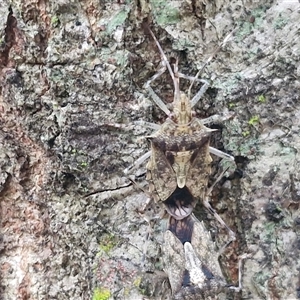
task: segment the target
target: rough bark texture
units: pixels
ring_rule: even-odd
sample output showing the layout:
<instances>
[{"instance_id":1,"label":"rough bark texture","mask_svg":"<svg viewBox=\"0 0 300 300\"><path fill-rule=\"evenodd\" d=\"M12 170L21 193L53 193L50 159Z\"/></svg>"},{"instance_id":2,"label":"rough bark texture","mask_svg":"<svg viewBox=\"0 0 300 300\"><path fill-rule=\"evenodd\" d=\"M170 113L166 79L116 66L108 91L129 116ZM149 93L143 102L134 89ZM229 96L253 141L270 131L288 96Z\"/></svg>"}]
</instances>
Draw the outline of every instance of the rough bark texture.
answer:
<instances>
[{"instance_id":1,"label":"rough bark texture","mask_svg":"<svg viewBox=\"0 0 300 300\"><path fill-rule=\"evenodd\" d=\"M218 126L214 146L234 155L243 177L228 178L212 197L212 204L238 236L220 259L229 283L237 283L237 256L244 253L254 254L244 263L242 293L229 295L226 299L298 299L300 294L299 279L299 244L300 158L298 152L300 141L299 58L300 52L299 1L206 1L184 0L69 1L1 0L0 5L0 59L1 77L0 120L1 124L0 141L1 257L0 299L140 299L170 299L170 287L162 271L161 248L164 220L160 221L159 207L152 205L145 216L137 212L149 196L132 186L122 174L124 169L147 151L148 144L139 138L150 133L146 128L137 127L133 130L124 130L107 124L127 124L138 119L161 124L165 117L150 100L142 85L156 72L160 57L154 42L144 29L149 24L167 54L179 55L179 70L193 76L217 46L230 31L235 30L234 37L200 75L211 82L211 87L197 106L198 117L205 117L228 110L235 112L234 118ZM202 210L198 217L207 219L206 225L220 247L227 234ZM156 90L166 102L172 101L172 85L167 74L156 82ZM182 83L181 90L186 90L189 83ZM136 172L143 174L144 166Z\"/></svg>"}]
</instances>

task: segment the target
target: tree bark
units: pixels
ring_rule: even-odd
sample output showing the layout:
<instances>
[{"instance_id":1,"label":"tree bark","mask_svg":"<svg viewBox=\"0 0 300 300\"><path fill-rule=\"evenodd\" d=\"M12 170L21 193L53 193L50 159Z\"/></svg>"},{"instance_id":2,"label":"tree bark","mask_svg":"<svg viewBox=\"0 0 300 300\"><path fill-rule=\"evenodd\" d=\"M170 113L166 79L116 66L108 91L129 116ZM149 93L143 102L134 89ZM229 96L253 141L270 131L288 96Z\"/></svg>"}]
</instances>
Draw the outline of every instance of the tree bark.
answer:
<instances>
[{"instance_id":1,"label":"tree bark","mask_svg":"<svg viewBox=\"0 0 300 300\"><path fill-rule=\"evenodd\" d=\"M221 256L221 264L229 284L237 284L238 255L251 252L251 258L245 260L242 273L243 289L239 294L227 296L236 299L296 299L300 297L299 276L299 244L300 158L298 153L300 120L299 83L299 3L295 1L218 1L211 3L190 0L82 1L5 1L0 2L0 52L1 84L0 112L1 116L0 144L1 256L0 299L169 299L171 295L169 284L163 272L161 247L166 219L159 215L162 209L152 202L146 214L137 213L150 196L133 186L122 172L150 148L141 137L149 135L151 131L138 125L131 129L129 125L138 120L161 123L167 118L153 103L143 86L159 68L160 54L146 27L151 27L167 56L179 58L179 71L193 77L228 33L233 31L233 36L204 69L200 76L212 85L196 107L197 117L202 118L231 111L235 116L222 124L213 124L218 130L212 142L213 146L234 155L239 169L215 189L211 201L212 205L237 235L237 239ZM226 232L204 211L200 203L196 215L203 220L219 248L226 239ZM167 72L152 85L166 103L171 103L173 98L172 83ZM139 175L141 185L147 190L144 174L145 163L134 172ZM214 158L212 179L217 172L219 159ZM189 83L182 80L181 89L187 93ZM123 129L115 124L126 124ZM200 88L196 85L193 92Z\"/></svg>"}]
</instances>

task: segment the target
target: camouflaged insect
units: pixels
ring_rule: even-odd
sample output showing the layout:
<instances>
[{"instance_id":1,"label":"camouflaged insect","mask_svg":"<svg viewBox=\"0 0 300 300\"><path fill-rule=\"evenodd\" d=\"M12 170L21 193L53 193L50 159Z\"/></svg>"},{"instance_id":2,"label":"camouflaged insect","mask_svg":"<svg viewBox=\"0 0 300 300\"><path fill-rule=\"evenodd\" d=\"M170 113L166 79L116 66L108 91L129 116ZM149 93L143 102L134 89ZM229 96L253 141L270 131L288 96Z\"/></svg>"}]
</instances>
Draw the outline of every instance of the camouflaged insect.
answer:
<instances>
[{"instance_id":1,"label":"camouflaged insect","mask_svg":"<svg viewBox=\"0 0 300 300\"><path fill-rule=\"evenodd\" d=\"M174 73L160 45L152 32L150 31L161 53L163 65L163 69L150 79L146 85L153 100L168 116L167 120L159 127L158 131L147 138L151 144L151 154L150 159L147 165L147 179L149 183L149 191L156 201L163 201L166 205L167 212L178 220L182 219L191 214L196 203L195 201L185 201L188 198L199 197L204 199L206 192L208 182L208 178L211 171L211 165L212 159L209 152L232 159L232 157L220 151L209 146L211 132L214 131L206 127L203 120L195 118L192 110L193 106L197 103L208 87L208 83L206 81L192 77L186 76L178 72L178 60L174 66ZM174 94L173 109L172 114L151 88L150 83L164 72L167 67L174 83ZM179 90L179 77L184 77L191 80L205 83L192 100ZM191 195L182 201L174 201L167 203L169 198L181 192L185 188L185 193Z\"/></svg>"},{"instance_id":2,"label":"camouflaged insect","mask_svg":"<svg viewBox=\"0 0 300 300\"><path fill-rule=\"evenodd\" d=\"M218 260L218 256L213 242L209 233L201 222L192 215L182 220L177 220L170 216L169 229L165 232L164 239L163 254L165 269L169 279L173 295L173 299L215 299L215 296L228 286L223 276Z\"/></svg>"},{"instance_id":3,"label":"camouflaged insect","mask_svg":"<svg viewBox=\"0 0 300 300\"><path fill-rule=\"evenodd\" d=\"M160 130L148 138L151 142L151 156L147 166L147 179L149 182L149 189L150 193L156 195L156 200L165 201L172 195L185 188L186 192L195 197L199 196L203 198L207 187L209 174L211 169L210 164L212 160L209 154L209 142L210 130L201 124L200 120L194 118L191 122L189 126L181 126L168 119L162 126ZM184 203L176 202L176 206L172 206L166 202L166 207L169 214L180 220L190 214L195 206Z\"/></svg>"}]
</instances>

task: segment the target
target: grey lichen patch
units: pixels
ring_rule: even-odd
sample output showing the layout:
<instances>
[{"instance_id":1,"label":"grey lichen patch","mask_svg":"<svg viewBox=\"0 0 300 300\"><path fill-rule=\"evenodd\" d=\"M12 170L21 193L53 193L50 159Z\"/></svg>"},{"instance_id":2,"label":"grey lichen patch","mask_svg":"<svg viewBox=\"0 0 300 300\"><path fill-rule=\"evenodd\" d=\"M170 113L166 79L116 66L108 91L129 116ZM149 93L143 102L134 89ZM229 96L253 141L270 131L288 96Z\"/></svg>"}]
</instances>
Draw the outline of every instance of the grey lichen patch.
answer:
<instances>
[{"instance_id":1,"label":"grey lichen patch","mask_svg":"<svg viewBox=\"0 0 300 300\"><path fill-rule=\"evenodd\" d=\"M135 280L141 276L140 272L132 259L133 252L136 252L130 245L123 240L123 245L121 244L119 245L119 249L109 250L110 251L109 255L104 252L99 256L97 256L96 263L95 274L96 286L100 286L107 290L111 290L110 291L113 297L130 299L130 296L134 293L136 294L139 290L138 286L134 285Z\"/></svg>"},{"instance_id":2,"label":"grey lichen patch","mask_svg":"<svg viewBox=\"0 0 300 300\"><path fill-rule=\"evenodd\" d=\"M242 79L240 74L238 73L235 74L230 78L226 80L223 79L218 77L213 81L212 86L216 88L220 89L220 93L222 96L223 97L228 97L233 94L232 93L239 85L239 83L241 80ZM239 101L239 99L236 99L236 101Z\"/></svg>"},{"instance_id":3,"label":"grey lichen patch","mask_svg":"<svg viewBox=\"0 0 300 300\"><path fill-rule=\"evenodd\" d=\"M151 274L144 273L142 277L137 283L139 283L138 289L140 293L141 294L145 297L148 297L145 299L172 299L171 296L169 289L170 289L168 279L167 281L166 273L162 272L161 272L154 273L154 276L151 276Z\"/></svg>"},{"instance_id":4,"label":"grey lichen patch","mask_svg":"<svg viewBox=\"0 0 300 300\"><path fill-rule=\"evenodd\" d=\"M184 37L174 41L174 45L173 46L174 50L183 51L187 49L192 50L195 48L195 43L191 40L189 35L187 35Z\"/></svg>"},{"instance_id":5,"label":"grey lichen patch","mask_svg":"<svg viewBox=\"0 0 300 300\"><path fill-rule=\"evenodd\" d=\"M105 10L100 21L97 25L97 31L95 31L95 40L97 44L102 46L106 46L110 48L114 48L117 46L121 46L122 44L124 32L126 25L127 20L132 9L130 4L126 5L117 5L111 4L112 12L108 15Z\"/></svg>"},{"instance_id":6,"label":"grey lichen patch","mask_svg":"<svg viewBox=\"0 0 300 300\"><path fill-rule=\"evenodd\" d=\"M289 21L289 17L286 15L284 16L280 14L275 20L273 24L275 30L278 30L283 28L287 25Z\"/></svg>"},{"instance_id":7,"label":"grey lichen patch","mask_svg":"<svg viewBox=\"0 0 300 300\"><path fill-rule=\"evenodd\" d=\"M270 273L265 270L257 272L254 276L253 275L252 281L260 297L265 297L267 294L269 297L269 290L268 283L270 279L272 276Z\"/></svg>"},{"instance_id":8,"label":"grey lichen patch","mask_svg":"<svg viewBox=\"0 0 300 300\"><path fill-rule=\"evenodd\" d=\"M156 240L162 233L156 226L153 226L154 221L151 221L152 226L151 230L145 219L153 218L156 212L151 204L144 219L137 213L137 209L141 207L145 202L146 198L142 195L137 197L137 194L133 192L123 197L118 201L114 196L113 199L106 198L101 213L103 223L111 233L102 235L100 239L100 248L103 248L98 253L95 266L95 273L96 285L110 290L113 297L124 299L141 299L141 295L144 293L145 289L140 283L144 274L144 270L148 270L154 273L155 268L154 264L159 252L159 246ZM149 290L153 290L156 283L156 276L149 276L152 278L148 283ZM150 229L152 233L153 239L146 238ZM96 194L93 201L97 202ZM112 206L108 206L110 202ZM130 200L135 199L135 201Z\"/></svg>"},{"instance_id":9,"label":"grey lichen patch","mask_svg":"<svg viewBox=\"0 0 300 300\"><path fill-rule=\"evenodd\" d=\"M179 22L180 20L180 14L179 9L170 3L170 2L162 0L151 0L152 10L155 19L160 26L163 26L175 24Z\"/></svg>"},{"instance_id":10,"label":"grey lichen patch","mask_svg":"<svg viewBox=\"0 0 300 300\"><path fill-rule=\"evenodd\" d=\"M259 150L259 141L257 137L257 133L255 129L250 128L250 124L242 124L236 117L226 123L226 131L223 133L228 134L229 131L231 134L230 138L225 142L225 146L228 151L232 151L238 155L244 156L249 158L253 158ZM231 108L234 109L235 107Z\"/></svg>"},{"instance_id":11,"label":"grey lichen patch","mask_svg":"<svg viewBox=\"0 0 300 300\"><path fill-rule=\"evenodd\" d=\"M140 1L101 1L73 3L64 0L45 5L41 2L23 1L3 2L1 6L1 28L2 88L0 109L2 119L0 139L2 152L0 157L1 209L4 213L2 223L3 244L1 250L1 262L10 264L1 274L1 297L15 299L24 297L24 293L34 300L48 298L65 300L90 299L97 288L108 291L113 299L165 299L155 292L164 290L171 297L166 278L159 278L154 271L162 268L159 264L161 226L149 231L149 224L136 212L145 202L147 197L131 187L121 188L122 170L144 153L148 149L135 142L134 133L106 126L107 121L129 123L143 118L152 123L156 115L142 103L147 97L140 87L155 73L159 58L155 57L140 26L139 10L134 8ZM299 113L299 18L297 1L223 1L206 5L206 13L202 26L198 15L193 14L191 3L196 1L153 1L142 1L144 17L148 17L163 47L183 50L180 62L186 69L200 67L224 36L238 24L236 35L207 67L202 75L210 81L212 87L197 109L201 116L230 109L235 112L234 118L221 125L224 150L239 158L245 157L244 176L232 184L231 199L225 203L239 225L237 246L241 252L253 248L257 250L251 259L244 261L247 267L243 275L243 295L245 299L295 299L298 286L299 254L295 225L299 199ZM113 232L117 243L99 258L101 239L108 232ZM106 189L100 196L85 197L84 188L94 191ZM17 24L6 24L10 5ZM265 177L274 164L278 166L275 176ZM254 116L259 116L259 122L253 126L247 123ZM159 215L151 211L147 211L147 221ZM171 93L163 83L159 88L166 93ZM28 271L28 277L20 278L24 268ZM149 232L153 233L148 241L145 237ZM144 134L142 128L133 131ZM140 268L144 263L147 273ZM247 22L252 14L255 20ZM16 261L22 261L22 270Z\"/></svg>"},{"instance_id":12,"label":"grey lichen patch","mask_svg":"<svg viewBox=\"0 0 300 300\"><path fill-rule=\"evenodd\" d=\"M108 22L106 26L106 30L108 34L110 34L119 26L124 25L124 23L128 16L129 10L129 8L127 8L125 9L120 11L115 14Z\"/></svg>"},{"instance_id":13,"label":"grey lichen patch","mask_svg":"<svg viewBox=\"0 0 300 300\"><path fill-rule=\"evenodd\" d=\"M103 48L99 56L98 60L103 61L111 65L106 67L106 71L110 71L108 70L111 69L111 76L122 76L123 73L119 70L123 70L127 65L129 61L128 59L130 55L129 51L125 49L123 49L112 51L112 49L108 48ZM118 74L113 74L113 73L117 73ZM118 69L116 68L119 67Z\"/></svg>"},{"instance_id":14,"label":"grey lichen patch","mask_svg":"<svg viewBox=\"0 0 300 300\"><path fill-rule=\"evenodd\" d=\"M277 223L281 221L281 220L285 218L285 214L283 210L278 204L273 201L271 201L266 205L265 210L266 216L270 221L277 222Z\"/></svg>"},{"instance_id":15,"label":"grey lichen patch","mask_svg":"<svg viewBox=\"0 0 300 300\"><path fill-rule=\"evenodd\" d=\"M265 12L266 8L264 7L259 7L252 10L251 11L251 17L246 19L246 18L239 20L238 29L236 33L236 35L237 39L241 40L247 36L254 30L260 29L264 30L262 28L265 16ZM252 18L253 22L250 21L250 18Z\"/></svg>"},{"instance_id":16,"label":"grey lichen patch","mask_svg":"<svg viewBox=\"0 0 300 300\"><path fill-rule=\"evenodd\" d=\"M263 249L263 258L264 264L261 259L261 265L260 270L253 275L252 279L255 287L260 295L267 295L271 296L274 292L279 295L285 294L281 291L276 289L272 282L276 282L276 286L283 284L287 281L286 273L289 263L287 258L282 257L282 253L293 253L293 243L285 244L284 239L285 241L284 235L280 235L280 230L281 224L272 222L266 222L263 227L257 228L260 233L258 238L261 243L261 249ZM279 265L281 271L276 274L272 274L272 268L279 268ZM290 241L295 239L295 235L290 237Z\"/></svg>"}]
</instances>

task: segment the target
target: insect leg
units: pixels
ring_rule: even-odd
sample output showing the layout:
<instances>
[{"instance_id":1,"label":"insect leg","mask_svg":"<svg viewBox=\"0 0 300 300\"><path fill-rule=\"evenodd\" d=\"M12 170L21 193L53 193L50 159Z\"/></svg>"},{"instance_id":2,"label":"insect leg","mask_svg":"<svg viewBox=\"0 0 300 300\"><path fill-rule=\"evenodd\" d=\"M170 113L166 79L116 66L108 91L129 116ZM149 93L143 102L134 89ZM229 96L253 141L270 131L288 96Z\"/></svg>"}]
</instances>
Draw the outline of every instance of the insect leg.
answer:
<instances>
[{"instance_id":1,"label":"insect leg","mask_svg":"<svg viewBox=\"0 0 300 300\"><path fill-rule=\"evenodd\" d=\"M236 240L235 234L227 225L214 209L212 207L209 202L209 200L208 196L206 196L203 202L204 205L208 210L215 218L220 224L228 230L229 237L229 241L227 243L223 248L226 248L228 244L232 243L231 242Z\"/></svg>"},{"instance_id":2,"label":"insect leg","mask_svg":"<svg viewBox=\"0 0 300 300\"><path fill-rule=\"evenodd\" d=\"M222 151L210 146L209 148L209 152L221 158L223 158L230 161L234 162L234 157Z\"/></svg>"},{"instance_id":3,"label":"insect leg","mask_svg":"<svg viewBox=\"0 0 300 300\"><path fill-rule=\"evenodd\" d=\"M237 287L233 286L230 286L229 289L234 290L236 292L237 292L241 291L242 287L242 270L243 260L247 258L251 257L251 254L246 254L248 253L244 254L240 256L239 255L238 270L239 285Z\"/></svg>"},{"instance_id":4,"label":"insect leg","mask_svg":"<svg viewBox=\"0 0 300 300\"><path fill-rule=\"evenodd\" d=\"M151 96L154 103L163 111L169 116L170 115L170 111L169 110L166 106L165 104L154 91L151 87L150 84L155 80L161 76L166 70L166 63L163 59L162 62L162 67L159 69L157 73L148 80L144 86L149 92L149 93Z\"/></svg>"},{"instance_id":5,"label":"insect leg","mask_svg":"<svg viewBox=\"0 0 300 300\"><path fill-rule=\"evenodd\" d=\"M201 98L206 91L208 89L209 85L208 81L207 81L203 79L199 79L196 77L191 76L183 74L184 73L178 73L178 75L181 79L182 78L189 80L193 82L195 81L203 83L203 85L199 91L196 94L191 101L191 108L195 106Z\"/></svg>"},{"instance_id":6,"label":"insect leg","mask_svg":"<svg viewBox=\"0 0 300 300\"><path fill-rule=\"evenodd\" d=\"M200 82L204 84L209 85L208 81L207 81L204 79L198 78L194 76L187 75L180 72L178 72L178 76L181 78L187 79L187 80Z\"/></svg>"},{"instance_id":7,"label":"insect leg","mask_svg":"<svg viewBox=\"0 0 300 300\"><path fill-rule=\"evenodd\" d=\"M174 90L175 100L176 98L176 94L179 98L180 93L179 88L179 82L177 74L175 75L167 58L162 48L151 29L149 27L149 31L157 46L161 55L162 61L163 64L165 68L168 68L169 73L173 81L174 85ZM176 70L174 71L178 73L177 66L177 64L178 62L176 60L175 68ZM161 72L160 76L162 74Z\"/></svg>"},{"instance_id":8,"label":"insect leg","mask_svg":"<svg viewBox=\"0 0 300 300\"><path fill-rule=\"evenodd\" d=\"M150 83L152 80L151 79L145 84L145 88L147 88L149 93L151 96L153 101L161 110L165 112L167 116L170 116L171 112L170 111L165 104L154 91L151 87L150 84ZM156 78L159 76L155 77Z\"/></svg>"},{"instance_id":9,"label":"insect leg","mask_svg":"<svg viewBox=\"0 0 300 300\"><path fill-rule=\"evenodd\" d=\"M196 94L191 101L191 107L194 107L199 101L208 88L209 87L209 83L205 81L203 82L205 82L203 86L201 88Z\"/></svg>"},{"instance_id":10,"label":"insect leg","mask_svg":"<svg viewBox=\"0 0 300 300\"><path fill-rule=\"evenodd\" d=\"M137 125L143 126L154 130L159 130L161 127L161 125L154 123L149 122L141 120L139 121L134 121L133 123Z\"/></svg>"},{"instance_id":11,"label":"insect leg","mask_svg":"<svg viewBox=\"0 0 300 300\"><path fill-rule=\"evenodd\" d=\"M144 161L150 157L151 153L151 151L148 151L148 152L144 154L138 159L137 159L135 163L124 170L124 174L127 175L134 169L141 165Z\"/></svg>"},{"instance_id":12,"label":"insect leg","mask_svg":"<svg viewBox=\"0 0 300 300\"><path fill-rule=\"evenodd\" d=\"M103 127L108 127L119 128L125 131L129 131L134 130L134 129L136 125L145 127L151 129L155 130L159 130L161 126L158 124L153 123L141 120L137 121L134 121L130 123L126 124L112 123L103 123L99 125Z\"/></svg>"},{"instance_id":13,"label":"insect leg","mask_svg":"<svg viewBox=\"0 0 300 300\"><path fill-rule=\"evenodd\" d=\"M227 170L226 168L218 177L215 181L210 188L208 188L206 195L204 199L203 204L208 210L222 226L226 228L228 232L229 236L229 240L222 248L220 253L222 253L224 250L231 242L236 240L235 234L228 226L218 214L212 207L209 202L209 196L210 196L212 191L215 186L221 179Z\"/></svg>"},{"instance_id":14,"label":"insect leg","mask_svg":"<svg viewBox=\"0 0 300 300\"><path fill-rule=\"evenodd\" d=\"M234 115L235 114L231 112L227 112L221 115L216 114L204 119L201 119L202 124L216 124L221 123L227 120L232 118Z\"/></svg>"},{"instance_id":15,"label":"insect leg","mask_svg":"<svg viewBox=\"0 0 300 300\"><path fill-rule=\"evenodd\" d=\"M153 33L149 27L149 31L155 42L158 48L161 55L162 65L162 66L161 70L150 79L146 84L146 88L148 88L149 92L150 93L152 97L154 102L169 116L170 116L170 112L166 106L156 94L150 86L150 83L157 78L162 75L162 74L166 69L167 68L172 79L174 86L174 104L179 102L181 98L180 95L179 80L178 65L178 61L176 58L176 62L174 65L174 73L169 62L164 52L163 51L161 46Z\"/></svg>"}]
</instances>

